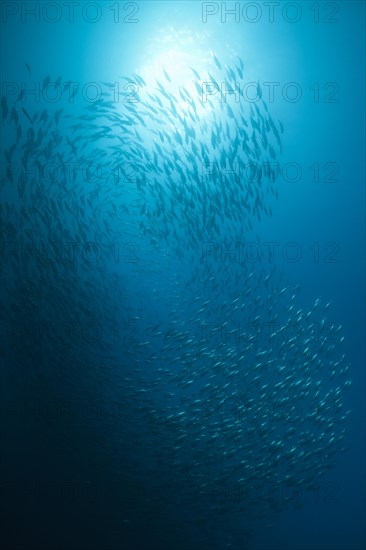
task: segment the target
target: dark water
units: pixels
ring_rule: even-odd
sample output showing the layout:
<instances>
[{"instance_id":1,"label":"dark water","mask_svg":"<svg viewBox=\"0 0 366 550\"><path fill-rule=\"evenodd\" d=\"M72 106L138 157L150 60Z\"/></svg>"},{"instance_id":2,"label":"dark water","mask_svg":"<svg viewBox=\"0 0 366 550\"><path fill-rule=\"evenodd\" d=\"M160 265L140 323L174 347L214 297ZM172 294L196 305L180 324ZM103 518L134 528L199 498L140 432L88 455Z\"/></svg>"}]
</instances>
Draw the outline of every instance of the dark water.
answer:
<instances>
[{"instance_id":1,"label":"dark water","mask_svg":"<svg viewBox=\"0 0 366 550\"><path fill-rule=\"evenodd\" d=\"M1 215L1 336L0 435L2 547L20 550L215 549L287 550L365 548L364 282L365 78L364 2L233 3L164 1L158 2L81 2L73 7L66 3L3 2L1 29L2 134Z\"/></svg>"}]
</instances>

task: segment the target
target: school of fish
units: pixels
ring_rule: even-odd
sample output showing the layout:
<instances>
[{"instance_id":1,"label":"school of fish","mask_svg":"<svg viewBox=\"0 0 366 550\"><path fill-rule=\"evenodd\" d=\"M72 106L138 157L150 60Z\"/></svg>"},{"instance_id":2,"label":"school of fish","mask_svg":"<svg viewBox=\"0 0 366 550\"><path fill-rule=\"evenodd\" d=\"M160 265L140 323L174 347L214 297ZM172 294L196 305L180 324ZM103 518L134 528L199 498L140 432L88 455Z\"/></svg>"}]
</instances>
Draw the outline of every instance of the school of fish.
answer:
<instances>
[{"instance_id":1,"label":"school of fish","mask_svg":"<svg viewBox=\"0 0 366 550\"><path fill-rule=\"evenodd\" d=\"M254 235L264 217L271 217L279 196L274 167L281 157L283 126L272 118L258 83L256 102L235 101L233 93L221 101L221 82L230 90L243 79L245 68L241 58L230 67L214 57L209 73L203 76L193 69L191 86L175 86L168 70L152 89L140 75L121 77L116 99L115 83L101 82L102 98L78 104L78 88L73 88L72 101L31 103L23 92L2 98L2 122L4 131L1 219L2 245L1 271L7 293L2 310L2 347L6 361L2 379L13 385L18 401L59 404L67 410L57 428L66 444L91 458L97 469L101 460L121 493L116 520L127 533L135 532L141 521L165 534L159 548L248 548L255 530L273 525L277 514L287 507L301 508L302 498L293 499L294 491L314 491L345 449L347 419L350 413L347 392L351 382L341 324L330 323L332 307L316 295L311 302L302 298L301 285L291 285L275 263L239 261L231 254L219 254L222 243L231 253L239 243L260 241ZM77 414L83 436L79 441L69 426L76 420L70 404L92 404L109 412L91 420ZM71 82L47 77L41 83L41 90L53 82L69 91Z\"/></svg>"}]
</instances>

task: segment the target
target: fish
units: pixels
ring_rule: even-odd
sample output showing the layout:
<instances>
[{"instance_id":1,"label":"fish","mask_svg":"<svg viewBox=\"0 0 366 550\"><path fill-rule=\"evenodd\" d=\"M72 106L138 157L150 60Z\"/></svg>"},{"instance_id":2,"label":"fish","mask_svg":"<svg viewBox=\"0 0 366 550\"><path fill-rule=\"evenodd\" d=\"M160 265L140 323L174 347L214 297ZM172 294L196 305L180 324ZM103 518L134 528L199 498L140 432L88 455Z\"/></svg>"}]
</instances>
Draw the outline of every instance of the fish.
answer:
<instances>
[{"instance_id":1,"label":"fish","mask_svg":"<svg viewBox=\"0 0 366 550\"><path fill-rule=\"evenodd\" d=\"M213 56L213 57L215 64L218 68L219 69L221 70L222 68L220 61L218 59L215 55L214 53Z\"/></svg>"},{"instance_id":2,"label":"fish","mask_svg":"<svg viewBox=\"0 0 366 550\"><path fill-rule=\"evenodd\" d=\"M165 69L163 69L163 71L164 75L167 80L167 81L171 83L171 79L167 73Z\"/></svg>"},{"instance_id":3,"label":"fish","mask_svg":"<svg viewBox=\"0 0 366 550\"><path fill-rule=\"evenodd\" d=\"M31 69L28 63L26 61L24 64L28 72L29 76L30 78L31 76Z\"/></svg>"}]
</instances>

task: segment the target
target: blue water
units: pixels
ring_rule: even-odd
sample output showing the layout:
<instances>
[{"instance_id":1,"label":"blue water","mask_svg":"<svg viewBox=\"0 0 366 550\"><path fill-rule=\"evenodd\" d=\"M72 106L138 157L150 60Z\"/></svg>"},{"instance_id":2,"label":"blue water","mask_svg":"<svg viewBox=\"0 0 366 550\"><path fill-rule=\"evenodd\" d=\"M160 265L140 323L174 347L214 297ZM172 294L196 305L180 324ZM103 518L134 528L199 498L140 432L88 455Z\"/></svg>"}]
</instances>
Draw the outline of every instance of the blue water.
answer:
<instances>
[{"instance_id":1,"label":"blue water","mask_svg":"<svg viewBox=\"0 0 366 550\"><path fill-rule=\"evenodd\" d=\"M330 321L342 326L343 346L350 368L351 387L345 395L345 408L352 411L347 421L344 453L335 456L335 465L318 480L320 490L302 491L300 509L288 505L271 521L241 517L235 502L229 515L206 524L198 521L210 508L203 500L188 509L182 485L170 486L176 474L166 450L177 443L167 418L171 405L189 399L181 388L168 387L177 394L164 403L166 387L155 369L166 366L163 357L147 362L133 344L103 347L88 341L71 348L58 338L38 347L23 332L15 341L4 328L1 347L4 354L0 388L1 410L1 486L4 548L12 550L150 550L224 548L232 532L242 527L253 531L247 542L245 536L234 538L233 548L254 550L361 549L365 547L365 296L364 289L365 267L365 3L360 1L318 2L279 3L271 22L264 2L240 2L237 19L224 13L225 2L169 1L95 2L86 12L91 19L96 8L101 19L93 23L81 15L88 2L79 2L72 23L64 3L57 3L61 20L49 22L41 1L39 23L23 11L35 3L3 2L1 30L1 68L2 96L8 92L9 104L14 99L5 83L12 83L19 93L22 82L42 84L46 76L82 83L116 82L122 76L142 75L152 96L157 92L152 80L162 78L161 63L175 84L189 85L191 66L200 74L212 69L212 52L224 65L233 66L240 57L244 62L244 82L259 82L273 119L283 124L281 164L293 163L303 171L298 181L278 180L279 200L270 200L273 215L254 219L250 241L278 243L274 264L288 287L301 286L300 307L310 307L319 296L323 305L331 302ZM140 344L153 339L146 328L157 323L168 326L176 317L190 322L190 306L196 296L215 301L202 279L190 283L195 267L202 276L202 237L195 249L189 249L180 202L175 207L182 231L176 247L162 236L155 247L139 230L142 218L139 192L127 180L121 188L129 203L139 206L131 220L123 214L123 197L102 201L103 192L73 215L66 209L67 193L49 221L49 234L37 222L43 199L23 202L33 231L26 241L68 241L74 218L84 220L85 235L75 235L80 242L99 240L109 251L117 231L123 256L137 246L137 262L80 263L75 273L57 262L45 280L46 268L17 256L11 266L3 249L2 327L13 321L28 327L42 318L82 322L89 310L101 324L115 315ZM144 396L124 389L122 378L138 368L154 400L156 413L137 414L133 404L136 395L144 407ZM47 109L52 118L55 107L76 120L89 104L80 98L73 104L64 96L55 104L27 99L26 112ZM102 161L108 140L95 140L96 129L84 131L88 153L99 146L96 158ZM2 165L15 138L8 120L2 124ZM3 177L2 196L3 204L16 202L16 212L22 205L9 181ZM22 239L24 211L13 221L20 234L2 237L3 247ZM286 243L295 243L302 255L297 262L286 261L281 253ZM177 472L177 478L187 475L187 485L195 502L200 481L195 486L188 467ZM154 471L143 450L150 449L151 441L162 454ZM282 96L289 82L302 92L299 101L288 101ZM92 213L113 211L109 233ZM151 223L157 235L164 227L164 217L156 217ZM180 459L189 466L194 452L186 446ZM60 295L65 309L52 310L53 297ZM267 82L276 82L273 102L269 99ZM70 118L60 121L61 133L65 139ZM230 291L218 278L223 301ZM150 354L158 353L159 342L150 342ZM141 149L149 146L140 127ZM33 300L34 319L29 313L27 297ZM314 179L315 162L319 168L319 182ZM205 10L215 12L203 22ZM114 338L108 324L106 340ZM103 178L102 189L113 184ZM12 218L4 206L4 220ZM273 267L267 263L263 266L267 274ZM56 17L50 6L48 18ZM118 23L113 20L119 5ZM27 130L25 115L20 123ZM210 125L206 141L210 147ZM193 509L198 523L191 520ZM70 186L70 195L79 190Z\"/></svg>"}]
</instances>

